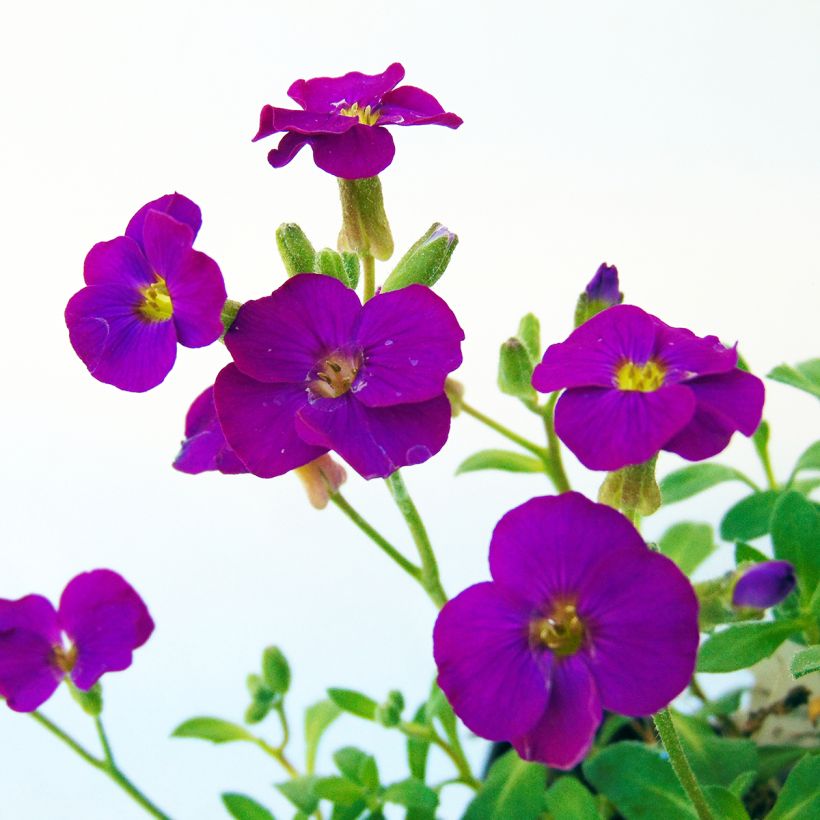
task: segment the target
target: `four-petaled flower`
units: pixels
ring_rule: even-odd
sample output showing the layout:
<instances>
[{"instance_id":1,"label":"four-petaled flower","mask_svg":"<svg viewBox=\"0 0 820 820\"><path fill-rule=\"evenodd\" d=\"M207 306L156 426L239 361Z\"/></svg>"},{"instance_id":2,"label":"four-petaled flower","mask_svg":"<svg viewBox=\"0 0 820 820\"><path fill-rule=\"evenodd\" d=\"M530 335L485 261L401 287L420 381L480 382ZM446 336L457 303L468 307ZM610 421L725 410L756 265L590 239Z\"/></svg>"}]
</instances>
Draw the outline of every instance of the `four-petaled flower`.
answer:
<instances>
[{"instance_id":1,"label":"four-petaled flower","mask_svg":"<svg viewBox=\"0 0 820 820\"><path fill-rule=\"evenodd\" d=\"M325 77L295 81L288 90L288 96L300 105L302 110L283 109L267 105L261 111L259 129L253 141L278 133L286 132L276 148L269 152L268 159L273 167L278 168L288 164L303 146L311 145L315 164L326 172L342 178L353 179L376 176L391 163L395 150L392 136L383 126L394 125L406 126L436 124L456 128L462 124L461 117L445 111L432 95L414 86L395 87L404 77L404 68L398 63L393 63L381 74L373 75L351 72L341 77L331 78Z\"/></svg>"},{"instance_id":2,"label":"four-petaled flower","mask_svg":"<svg viewBox=\"0 0 820 820\"><path fill-rule=\"evenodd\" d=\"M575 492L559 496L535 498L507 513L494 529L489 558L492 581L472 586L444 605L434 628L434 652L440 686L465 726L486 739L511 742L522 757L562 769L573 768L587 753L604 709L632 716L646 716L664 707L685 688L694 670L698 644L697 599L689 582L671 560L648 549L631 523L614 509L592 502Z\"/></svg>"},{"instance_id":3,"label":"four-petaled flower","mask_svg":"<svg viewBox=\"0 0 820 820\"><path fill-rule=\"evenodd\" d=\"M229 445L252 473L265 478L281 475L333 449L365 478L386 477L402 466L421 463L439 451L448 438L451 406L444 392L445 376L461 364L460 342L465 336L447 303L421 284L377 295L362 306L355 292L330 276L299 273L268 297L244 303L224 340L234 360L217 376L214 395L219 421Z\"/></svg>"},{"instance_id":4,"label":"four-petaled flower","mask_svg":"<svg viewBox=\"0 0 820 820\"><path fill-rule=\"evenodd\" d=\"M124 236L96 244L86 256L84 268L85 287L71 298L64 313L73 348L95 378L127 391L142 392L159 385L174 366L177 342L192 349L208 345L220 338L222 331L221 313L227 294L219 267L210 257L191 248L201 223L200 208L184 196L172 194L147 203L130 220Z\"/></svg>"},{"instance_id":5,"label":"four-petaled flower","mask_svg":"<svg viewBox=\"0 0 820 820\"><path fill-rule=\"evenodd\" d=\"M62 594L58 610L42 595L29 595L17 600L0 599L0 692L12 710L23 712L34 711L51 696L64 678L68 676L77 688L84 691L91 689L104 673L128 669L132 662L132 652L146 642L154 629L154 624L144 603L134 589L119 575L109 570L100 569L79 575L69 582Z\"/></svg>"},{"instance_id":6,"label":"four-petaled flower","mask_svg":"<svg viewBox=\"0 0 820 820\"><path fill-rule=\"evenodd\" d=\"M617 470L625 466L645 462L663 449L693 461L709 458L723 450L736 430L750 437L760 422L764 398L764 386L758 378L737 368L737 350L724 347L715 336L700 338L687 329L673 328L633 305L616 305L605 310L578 327L564 342L550 346L533 374L532 385L542 393L568 388L555 406L555 432L586 467L595 470Z\"/></svg>"}]
</instances>

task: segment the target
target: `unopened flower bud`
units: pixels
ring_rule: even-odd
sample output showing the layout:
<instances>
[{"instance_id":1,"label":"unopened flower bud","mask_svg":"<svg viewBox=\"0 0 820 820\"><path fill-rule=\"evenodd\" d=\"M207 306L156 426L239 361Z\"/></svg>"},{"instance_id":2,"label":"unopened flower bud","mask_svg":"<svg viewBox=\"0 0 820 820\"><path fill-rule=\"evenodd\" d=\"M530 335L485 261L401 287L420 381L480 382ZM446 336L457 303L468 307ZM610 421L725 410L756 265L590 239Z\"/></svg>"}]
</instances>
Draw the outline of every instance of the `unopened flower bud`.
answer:
<instances>
[{"instance_id":1,"label":"unopened flower bud","mask_svg":"<svg viewBox=\"0 0 820 820\"><path fill-rule=\"evenodd\" d=\"M431 227L405 254L385 281L382 288L383 292L399 289L414 284L420 284L431 287L439 280L445 271L458 242L458 236L439 223L434 223Z\"/></svg>"},{"instance_id":2,"label":"unopened flower bud","mask_svg":"<svg viewBox=\"0 0 820 820\"><path fill-rule=\"evenodd\" d=\"M445 382L444 389L451 406L451 413L452 417L458 416L462 411L463 399L465 391L464 385L455 379L448 377Z\"/></svg>"},{"instance_id":3,"label":"unopened flower bud","mask_svg":"<svg viewBox=\"0 0 820 820\"><path fill-rule=\"evenodd\" d=\"M316 268L318 273L330 276L339 280L344 284L349 286L348 278L341 255L336 251L329 248L324 248L317 253L316 258Z\"/></svg>"},{"instance_id":4,"label":"unopened flower bud","mask_svg":"<svg viewBox=\"0 0 820 820\"><path fill-rule=\"evenodd\" d=\"M343 467L335 462L329 455L325 454L303 466L296 469L296 473L303 483L312 506L317 509L324 509L327 505L331 496L335 494L346 479L346 473Z\"/></svg>"},{"instance_id":5,"label":"unopened flower bud","mask_svg":"<svg viewBox=\"0 0 820 820\"><path fill-rule=\"evenodd\" d=\"M294 223L283 223L276 231L276 240L280 255L289 277L299 273L316 272L316 251L300 227Z\"/></svg>"},{"instance_id":6,"label":"unopened flower bud","mask_svg":"<svg viewBox=\"0 0 820 820\"><path fill-rule=\"evenodd\" d=\"M775 560L758 563L745 570L734 586L732 597L732 606L765 609L779 604L794 590L796 583L793 564L782 560Z\"/></svg>"},{"instance_id":7,"label":"unopened flower bud","mask_svg":"<svg viewBox=\"0 0 820 820\"><path fill-rule=\"evenodd\" d=\"M512 337L501 345L499 357L498 384L502 392L520 399L530 401L535 399L536 393L531 383L533 371L535 364L523 342L518 337Z\"/></svg>"},{"instance_id":8,"label":"unopened flower bud","mask_svg":"<svg viewBox=\"0 0 820 820\"><path fill-rule=\"evenodd\" d=\"M617 267L602 263L578 300L575 315L575 327L579 326L597 314L608 308L623 302L623 295L619 289L619 281Z\"/></svg>"},{"instance_id":9,"label":"unopened flower bud","mask_svg":"<svg viewBox=\"0 0 820 820\"><path fill-rule=\"evenodd\" d=\"M358 256L354 253L346 251L341 252L342 262L349 285L352 289L356 289L360 275L360 265Z\"/></svg>"},{"instance_id":10,"label":"unopened flower bud","mask_svg":"<svg viewBox=\"0 0 820 820\"><path fill-rule=\"evenodd\" d=\"M534 314L528 313L521 319L516 336L521 340L534 362L540 361L543 351L541 347L540 334L540 321Z\"/></svg>"},{"instance_id":11,"label":"unopened flower bud","mask_svg":"<svg viewBox=\"0 0 820 820\"><path fill-rule=\"evenodd\" d=\"M369 255L383 261L389 259L393 252L394 243L384 208L381 183L378 176L359 179L338 179L342 211L343 223L339 238L339 250L353 252L360 256Z\"/></svg>"},{"instance_id":12,"label":"unopened flower bud","mask_svg":"<svg viewBox=\"0 0 820 820\"><path fill-rule=\"evenodd\" d=\"M404 697L399 691L393 690L388 695L386 702L377 706L375 719L385 727L393 727L398 725L401 721L401 715L405 705Z\"/></svg>"}]
</instances>

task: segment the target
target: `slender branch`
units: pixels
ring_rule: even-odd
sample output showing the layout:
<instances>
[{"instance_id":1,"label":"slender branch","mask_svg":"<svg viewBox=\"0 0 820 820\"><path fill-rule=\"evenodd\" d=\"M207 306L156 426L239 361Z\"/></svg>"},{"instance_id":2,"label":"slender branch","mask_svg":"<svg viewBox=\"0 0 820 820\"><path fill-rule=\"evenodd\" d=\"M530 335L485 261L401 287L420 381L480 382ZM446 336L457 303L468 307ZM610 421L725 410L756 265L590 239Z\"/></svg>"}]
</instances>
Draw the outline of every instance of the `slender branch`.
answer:
<instances>
[{"instance_id":1,"label":"slender branch","mask_svg":"<svg viewBox=\"0 0 820 820\"><path fill-rule=\"evenodd\" d=\"M459 774L457 781L466 785L475 790L479 789L481 784L474 776L459 743L451 744L439 735L432 726L426 726L415 723L402 722L398 727L401 732L407 736L425 741L437 746L448 756L455 766Z\"/></svg>"},{"instance_id":2,"label":"slender branch","mask_svg":"<svg viewBox=\"0 0 820 820\"><path fill-rule=\"evenodd\" d=\"M547 459L548 454L545 449L523 437L486 415L470 405L462 401L460 405L461 409L466 413L497 432L535 455L543 461Z\"/></svg>"},{"instance_id":3,"label":"slender branch","mask_svg":"<svg viewBox=\"0 0 820 820\"><path fill-rule=\"evenodd\" d=\"M289 760L282 750L269 744L261 738L256 737L254 741L257 745L278 762L291 778L298 778L301 774Z\"/></svg>"},{"instance_id":4,"label":"slender branch","mask_svg":"<svg viewBox=\"0 0 820 820\"><path fill-rule=\"evenodd\" d=\"M93 755L63 730L38 711L30 712L31 717L50 732L58 738L90 765L101 770L105 770L105 762L97 758Z\"/></svg>"},{"instance_id":5,"label":"slender branch","mask_svg":"<svg viewBox=\"0 0 820 820\"><path fill-rule=\"evenodd\" d=\"M94 716L94 721L107 764L112 768L116 768L116 764L114 760L113 753L103 725L100 715Z\"/></svg>"},{"instance_id":6,"label":"slender branch","mask_svg":"<svg viewBox=\"0 0 820 820\"><path fill-rule=\"evenodd\" d=\"M552 394L541 412L544 422L548 445L547 451L550 475L558 493L570 492L571 487L564 468L561 452L561 445L555 431L554 420L554 409L560 393L556 391Z\"/></svg>"},{"instance_id":7,"label":"slender branch","mask_svg":"<svg viewBox=\"0 0 820 820\"><path fill-rule=\"evenodd\" d=\"M369 254L363 254L360 258L362 262L363 272L363 301L367 301L375 295L375 258Z\"/></svg>"}]
</instances>

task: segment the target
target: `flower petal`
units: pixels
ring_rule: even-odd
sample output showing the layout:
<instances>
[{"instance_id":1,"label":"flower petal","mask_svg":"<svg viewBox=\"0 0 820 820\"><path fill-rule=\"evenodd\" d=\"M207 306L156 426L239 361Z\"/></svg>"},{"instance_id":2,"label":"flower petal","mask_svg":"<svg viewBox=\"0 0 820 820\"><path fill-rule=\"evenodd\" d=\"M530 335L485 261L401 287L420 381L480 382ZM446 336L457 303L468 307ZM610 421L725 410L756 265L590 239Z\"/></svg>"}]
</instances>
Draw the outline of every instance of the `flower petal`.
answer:
<instances>
[{"instance_id":1,"label":"flower petal","mask_svg":"<svg viewBox=\"0 0 820 820\"><path fill-rule=\"evenodd\" d=\"M84 264L84 279L87 285L118 285L129 286L135 290L155 282L155 278L148 262L139 246L133 239L126 237L118 237L112 240L95 244L86 256Z\"/></svg>"},{"instance_id":2,"label":"flower petal","mask_svg":"<svg viewBox=\"0 0 820 820\"><path fill-rule=\"evenodd\" d=\"M652 457L692 420L695 410L695 396L687 385L668 385L654 392L624 391L594 387L573 388L565 392L558 401L555 414L555 427L557 435L586 467L593 470L617 470L628 465L641 463ZM602 315L616 308L609 308Z\"/></svg>"},{"instance_id":3,"label":"flower petal","mask_svg":"<svg viewBox=\"0 0 820 820\"><path fill-rule=\"evenodd\" d=\"M267 478L281 475L296 467L303 465L325 453L328 448L309 445L295 432L294 419L299 408L308 401L305 384L271 384L258 381L243 374L235 364L229 364L218 374L214 387L214 397L220 424L230 446L249 471L260 477Z\"/></svg>"},{"instance_id":4,"label":"flower petal","mask_svg":"<svg viewBox=\"0 0 820 820\"><path fill-rule=\"evenodd\" d=\"M687 387L692 390L697 402L692 420L662 448L675 453L685 458L694 461L710 458L725 449L735 430L749 436L753 434L761 420L765 394L765 390L761 380L749 373L736 369L727 373L698 378L686 383Z\"/></svg>"},{"instance_id":5,"label":"flower petal","mask_svg":"<svg viewBox=\"0 0 820 820\"><path fill-rule=\"evenodd\" d=\"M304 405L298 413L296 429L303 439L312 444L334 450L355 470L366 479L385 478L401 467L422 463L437 453L445 445L449 432L451 411L449 401L444 394L428 401L385 407L367 407L349 393L338 398L318 399Z\"/></svg>"},{"instance_id":6,"label":"flower petal","mask_svg":"<svg viewBox=\"0 0 820 820\"><path fill-rule=\"evenodd\" d=\"M178 221L167 214L157 211L148 211L144 221L143 235L147 259L156 274L166 280L170 280L186 260L191 252L194 235L190 227Z\"/></svg>"},{"instance_id":7,"label":"flower petal","mask_svg":"<svg viewBox=\"0 0 820 820\"><path fill-rule=\"evenodd\" d=\"M354 127L342 134L313 136L310 143L313 149L314 162L321 169L335 176L347 179L357 179L375 176L389 166L395 154L395 146L391 135L386 129L378 126L361 125L357 123Z\"/></svg>"},{"instance_id":8,"label":"flower petal","mask_svg":"<svg viewBox=\"0 0 820 820\"><path fill-rule=\"evenodd\" d=\"M225 336L225 342L238 368L244 373L260 381L275 383L298 383L303 387L315 366L329 354L350 345L353 337L353 327L362 307L355 292L333 277L316 274L299 274L289 279L270 296L247 302L242 306L232 326Z\"/></svg>"},{"instance_id":9,"label":"flower petal","mask_svg":"<svg viewBox=\"0 0 820 820\"><path fill-rule=\"evenodd\" d=\"M370 407L375 407L428 400L442 393L447 375L462 363L460 343L464 338L464 333L446 302L423 285L412 285L406 288L378 295L364 304L356 332L356 340L363 350L363 363L353 387L357 399Z\"/></svg>"},{"instance_id":10,"label":"flower petal","mask_svg":"<svg viewBox=\"0 0 820 820\"><path fill-rule=\"evenodd\" d=\"M141 318L137 311L142 298L138 292L129 287L120 285L90 286L75 294L66 306L65 318L73 348L95 378L101 381L131 392L143 392L160 384L173 367L176 354L176 332L172 321L150 322Z\"/></svg>"},{"instance_id":11,"label":"flower petal","mask_svg":"<svg viewBox=\"0 0 820 820\"><path fill-rule=\"evenodd\" d=\"M194 237L198 234L202 221L200 208L193 201L178 193L174 193L158 198L141 207L129 222L125 232L126 236L132 238L144 250L143 238L144 222L149 211L154 210L165 213L186 225L192 230Z\"/></svg>"},{"instance_id":12,"label":"flower petal","mask_svg":"<svg viewBox=\"0 0 820 820\"><path fill-rule=\"evenodd\" d=\"M221 312L227 298L223 277L217 263L205 254L197 251L190 251L183 259L180 265L170 272L167 279L167 286L173 307L173 317L179 343L191 349L208 345L219 339L224 330L221 318Z\"/></svg>"},{"instance_id":13,"label":"flower petal","mask_svg":"<svg viewBox=\"0 0 820 820\"><path fill-rule=\"evenodd\" d=\"M379 124L416 125L437 124L452 128L457 128L463 123L462 119L455 114L444 111L437 99L427 92L413 86L401 86L390 91L383 97L379 112Z\"/></svg>"},{"instance_id":14,"label":"flower petal","mask_svg":"<svg viewBox=\"0 0 820 820\"><path fill-rule=\"evenodd\" d=\"M438 667L438 682L457 714L470 730L489 740L508 740L528 732L547 705L550 655L544 653L540 663L529 649L528 640L529 607L508 596L495 584L487 582L472 586L445 604L436 621L433 636L435 662Z\"/></svg>"},{"instance_id":15,"label":"flower petal","mask_svg":"<svg viewBox=\"0 0 820 820\"><path fill-rule=\"evenodd\" d=\"M576 597L588 580L597 576L597 567L611 555L643 554L648 551L639 534L625 517L608 506L595 503L578 493L572 492L560 495L534 498L506 513L494 528L489 555L490 568L493 579L510 593L528 601L533 608L547 607L552 600Z\"/></svg>"},{"instance_id":16,"label":"flower petal","mask_svg":"<svg viewBox=\"0 0 820 820\"><path fill-rule=\"evenodd\" d=\"M109 570L99 569L76 576L66 587L60 599L59 616L61 626L77 648L77 659L70 676L80 690L89 690L105 672L128 669L132 662L132 652L147 641L154 629L154 624L143 601L133 588L118 574Z\"/></svg>"},{"instance_id":17,"label":"flower petal","mask_svg":"<svg viewBox=\"0 0 820 820\"><path fill-rule=\"evenodd\" d=\"M522 759L539 761L553 768L568 770L577 765L587 754L602 716L601 705L593 678L581 657L572 656L554 661L551 673L551 690L548 704L541 718L535 726L525 734L513 740L513 745Z\"/></svg>"},{"instance_id":18,"label":"flower petal","mask_svg":"<svg viewBox=\"0 0 820 820\"><path fill-rule=\"evenodd\" d=\"M690 379L696 376L728 372L735 368L737 361L737 353L735 348L726 348L716 336L699 337L686 328L673 328L659 321L657 349L657 358L667 367L666 384Z\"/></svg>"},{"instance_id":19,"label":"flower petal","mask_svg":"<svg viewBox=\"0 0 820 820\"><path fill-rule=\"evenodd\" d=\"M381 74L369 75L358 72L350 72L340 77L321 77L308 80L301 79L294 82L288 90L288 96L299 104L307 111L330 112L358 103L361 107L377 105L385 94L396 86L404 77L404 68L398 63L393 63Z\"/></svg>"},{"instance_id":20,"label":"flower petal","mask_svg":"<svg viewBox=\"0 0 820 820\"><path fill-rule=\"evenodd\" d=\"M273 168L281 168L288 164L303 147L307 144L311 144L311 138L292 132L284 135L276 148L269 151L268 156L268 161Z\"/></svg>"},{"instance_id":21,"label":"flower petal","mask_svg":"<svg viewBox=\"0 0 820 820\"><path fill-rule=\"evenodd\" d=\"M342 133L350 129L358 122L357 118L334 113L321 113L310 111L291 110L265 105L261 111L259 129L253 140L254 142L276 133L283 132L293 132L304 135L323 134L335 134Z\"/></svg>"}]
</instances>

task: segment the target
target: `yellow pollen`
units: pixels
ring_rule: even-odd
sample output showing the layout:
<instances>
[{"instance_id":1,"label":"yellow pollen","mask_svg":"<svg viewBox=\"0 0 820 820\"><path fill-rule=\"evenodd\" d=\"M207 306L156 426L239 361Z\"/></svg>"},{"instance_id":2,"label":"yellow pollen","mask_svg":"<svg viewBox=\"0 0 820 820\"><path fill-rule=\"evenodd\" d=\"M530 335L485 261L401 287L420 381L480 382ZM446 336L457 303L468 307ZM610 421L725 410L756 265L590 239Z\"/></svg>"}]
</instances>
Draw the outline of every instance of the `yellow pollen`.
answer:
<instances>
[{"instance_id":1,"label":"yellow pollen","mask_svg":"<svg viewBox=\"0 0 820 820\"><path fill-rule=\"evenodd\" d=\"M550 616L533 619L529 626L529 637L530 645L535 648L547 648L559 656L566 656L574 654L582 647L586 633L584 625L577 613L575 603L563 603L555 606Z\"/></svg>"},{"instance_id":2,"label":"yellow pollen","mask_svg":"<svg viewBox=\"0 0 820 820\"><path fill-rule=\"evenodd\" d=\"M351 106L340 109L339 113L345 116L358 118L360 124L372 126L376 124L380 117L379 111L373 110L371 106L360 107L358 103L354 102Z\"/></svg>"},{"instance_id":3,"label":"yellow pollen","mask_svg":"<svg viewBox=\"0 0 820 820\"><path fill-rule=\"evenodd\" d=\"M163 322L171 319L173 312L173 304L165 280L157 275L156 282L141 289L143 297L143 302L138 309L141 316L149 322Z\"/></svg>"},{"instance_id":4,"label":"yellow pollen","mask_svg":"<svg viewBox=\"0 0 820 820\"><path fill-rule=\"evenodd\" d=\"M657 390L663 385L666 372L666 368L658 361L651 359L642 365L627 361L620 365L615 374L615 381L617 388L623 391L652 392Z\"/></svg>"},{"instance_id":5,"label":"yellow pollen","mask_svg":"<svg viewBox=\"0 0 820 820\"><path fill-rule=\"evenodd\" d=\"M359 360L347 355L336 352L317 364L313 379L310 383L310 388L314 395L323 398L336 398L348 392L356 378L360 364Z\"/></svg>"},{"instance_id":6,"label":"yellow pollen","mask_svg":"<svg viewBox=\"0 0 820 820\"><path fill-rule=\"evenodd\" d=\"M53 647L53 658L54 662L59 669L66 674L71 672L75 665L77 657L77 648L73 644L67 648L60 646Z\"/></svg>"}]
</instances>

